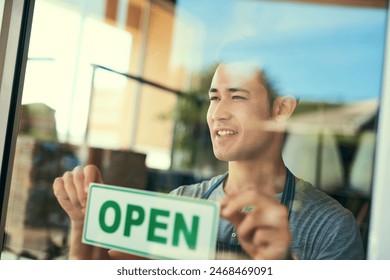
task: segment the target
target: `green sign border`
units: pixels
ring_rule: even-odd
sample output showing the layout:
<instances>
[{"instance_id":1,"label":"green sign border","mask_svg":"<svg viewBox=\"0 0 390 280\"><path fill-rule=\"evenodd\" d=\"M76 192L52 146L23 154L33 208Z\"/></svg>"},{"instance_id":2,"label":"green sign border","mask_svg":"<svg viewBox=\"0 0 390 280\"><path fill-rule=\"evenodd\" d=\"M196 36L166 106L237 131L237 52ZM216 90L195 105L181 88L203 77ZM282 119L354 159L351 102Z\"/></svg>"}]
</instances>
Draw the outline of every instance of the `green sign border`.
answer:
<instances>
[{"instance_id":1,"label":"green sign border","mask_svg":"<svg viewBox=\"0 0 390 280\"><path fill-rule=\"evenodd\" d=\"M91 245L95 245L109 249L115 249L122 252L127 253L134 254L148 258L155 259L170 260L174 260L176 259L168 258L163 256L150 254L145 252L121 247L108 244L107 243L97 242L86 238L88 221L88 215L86 214L90 212L90 202L93 198L93 193L94 189L107 189L122 192L129 193L133 193L146 196L161 197L170 200L175 200L186 201L190 203L199 204L204 204L212 207L214 211L212 214L214 218L214 225L212 229L212 234L215 238L211 240L210 248L214 248L210 252L209 259L213 259L215 256L216 238L216 232L218 227L219 211L219 205L215 201L211 201L202 199L183 196L178 196L162 193L144 190L114 186L105 184L90 183L87 207L85 217L83 235L83 242Z\"/></svg>"}]
</instances>

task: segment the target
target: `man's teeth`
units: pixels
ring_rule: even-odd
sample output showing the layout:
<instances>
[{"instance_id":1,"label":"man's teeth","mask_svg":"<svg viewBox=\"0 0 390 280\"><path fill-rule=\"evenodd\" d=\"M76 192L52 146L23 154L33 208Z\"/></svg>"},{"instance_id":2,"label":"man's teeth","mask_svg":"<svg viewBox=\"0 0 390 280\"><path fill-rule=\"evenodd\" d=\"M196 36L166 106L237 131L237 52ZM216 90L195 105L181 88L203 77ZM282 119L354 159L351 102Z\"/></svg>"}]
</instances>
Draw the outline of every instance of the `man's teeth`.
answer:
<instances>
[{"instance_id":1,"label":"man's teeth","mask_svg":"<svg viewBox=\"0 0 390 280\"><path fill-rule=\"evenodd\" d=\"M232 135L236 133L234 131L226 130L220 130L222 131L218 131L217 134L220 136Z\"/></svg>"}]
</instances>

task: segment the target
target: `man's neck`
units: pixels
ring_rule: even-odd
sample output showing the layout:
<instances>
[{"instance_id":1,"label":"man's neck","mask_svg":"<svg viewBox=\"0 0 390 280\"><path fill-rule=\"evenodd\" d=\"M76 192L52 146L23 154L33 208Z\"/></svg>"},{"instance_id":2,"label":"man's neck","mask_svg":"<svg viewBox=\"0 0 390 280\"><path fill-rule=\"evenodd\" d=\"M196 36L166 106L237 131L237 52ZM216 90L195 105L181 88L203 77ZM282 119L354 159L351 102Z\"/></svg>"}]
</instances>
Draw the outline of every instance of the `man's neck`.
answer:
<instances>
[{"instance_id":1,"label":"man's neck","mask_svg":"<svg viewBox=\"0 0 390 280\"><path fill-rule=\"evenodd\" d=\"M236 193L245 188L254 188L262 191L270 195L274 195L283 191L286 174L286 168L281 158L273 162L261 163L256 161L234 162L229 162L229 175L224 187L226 193Z\"/></svg>"}]
</instances>

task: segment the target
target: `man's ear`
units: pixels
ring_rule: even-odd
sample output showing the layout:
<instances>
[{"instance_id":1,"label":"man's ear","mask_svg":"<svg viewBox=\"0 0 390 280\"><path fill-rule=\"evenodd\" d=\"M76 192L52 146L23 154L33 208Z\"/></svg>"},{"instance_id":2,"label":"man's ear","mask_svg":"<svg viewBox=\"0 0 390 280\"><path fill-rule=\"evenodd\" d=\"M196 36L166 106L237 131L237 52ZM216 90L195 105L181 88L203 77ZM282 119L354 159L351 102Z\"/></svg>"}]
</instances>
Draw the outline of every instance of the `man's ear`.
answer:
<instances>
[{"instance_id":1,"label":"man's ear","mask_svg":"<svg viewBox=\"0 0 390 280\"><path fill-rule=\"evenodd\" d=\"M276 98L273 103L273 109L272 113L273 117L276 121L284 121L290 117L294 111L297 105L297 101L295 97L290 95L288 96L281 96Z\"/></svg>"}]
</instances>

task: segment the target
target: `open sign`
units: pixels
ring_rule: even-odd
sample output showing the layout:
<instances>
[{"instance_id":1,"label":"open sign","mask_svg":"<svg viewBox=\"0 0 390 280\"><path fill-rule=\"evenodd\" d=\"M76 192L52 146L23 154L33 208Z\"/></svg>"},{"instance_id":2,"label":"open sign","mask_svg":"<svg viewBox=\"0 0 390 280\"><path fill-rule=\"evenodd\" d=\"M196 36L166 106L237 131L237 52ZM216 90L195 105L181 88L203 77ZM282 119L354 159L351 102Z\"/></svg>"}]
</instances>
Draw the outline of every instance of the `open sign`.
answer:
<instances>
[{"instance_id":1,"label":"open sign","mask_svg":"<svg viewBox=\"0 0 390 280\"><path fill-rule=\"evenodd\" d=\"M219 205L212 201L175 196L159 193L99 184L91 184L88 199L83 237L84 243L156 259L214 259L219 213Z\"/></svg>"}]
</instances>

